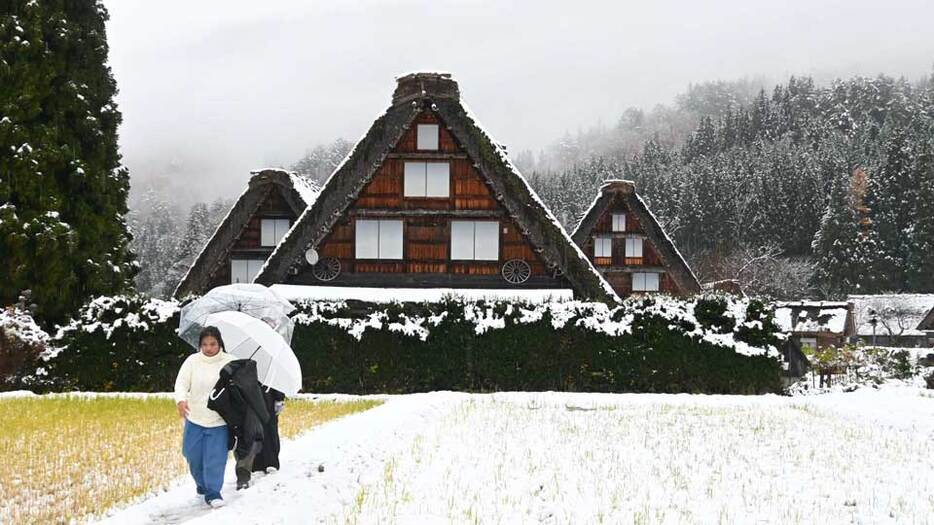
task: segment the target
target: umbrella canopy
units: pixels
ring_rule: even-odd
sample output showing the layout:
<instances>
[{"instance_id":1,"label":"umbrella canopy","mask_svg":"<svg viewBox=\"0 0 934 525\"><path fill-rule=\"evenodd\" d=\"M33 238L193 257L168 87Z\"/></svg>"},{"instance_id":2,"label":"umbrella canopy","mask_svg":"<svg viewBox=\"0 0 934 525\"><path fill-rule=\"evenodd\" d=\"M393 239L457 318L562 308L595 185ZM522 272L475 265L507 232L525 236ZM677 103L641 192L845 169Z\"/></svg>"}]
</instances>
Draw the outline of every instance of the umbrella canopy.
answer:
<instances>
[{"instance_id":1,"label":"umbrella canopy","mask_svg":"<svg viewBox=\"0 0 934 525\"><path fill-rule=\"evenodd\" d=\"M295 395L301 389L302 375L300 365L292 350L279 334L266 322L241 312L226 311L209 314L204 320L207 326L214 326L218 328L224 341L227 352L240 358L251 359L257 363L257 370L260 383L288 395Z\"/></svg>"},{"instance_id":2,"label":"umbrella canopy","mask_svg":"<svg viewBox=\"0 0 934 525\"><path fill-rule=\"evenodd\" d=\"M290 344L294 325L288 314L294 310L293 305L274 291L260 284L247 284L243 283L216 287L200 298L184 306L180 313L179 336L197 350L199 346L199 334L206 325L205 318L212 314L225 311L237 311L266 322L285 340L286 344Z\"/></svg>"}]
</instances>

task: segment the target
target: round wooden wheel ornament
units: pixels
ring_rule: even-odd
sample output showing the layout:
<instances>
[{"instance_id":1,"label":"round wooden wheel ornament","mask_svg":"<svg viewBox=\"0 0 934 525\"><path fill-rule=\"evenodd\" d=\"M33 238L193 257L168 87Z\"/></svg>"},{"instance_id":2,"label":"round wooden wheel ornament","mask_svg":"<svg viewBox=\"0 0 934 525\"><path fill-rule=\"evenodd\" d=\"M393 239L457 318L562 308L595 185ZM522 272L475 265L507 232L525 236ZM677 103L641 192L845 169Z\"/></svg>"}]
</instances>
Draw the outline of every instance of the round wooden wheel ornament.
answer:
<instances>
[{"instance_id":1,"label":"round wooden wheel ornament","mask_svg":"<svg viewBox=\"0 0 934 525\"><path fill-rule=\"evenodd\" d=\"M505 280L512 284L521 284L527 281L531 274L531 270L530 266L526 261L518 259L513 259L504 263L502 270L502 275Z\"/></svg>"},{"instance_id":2,"label":"round wooden wheel ornament","mask_svg":"<svg viewBox=\"0 0 934 525\"><path fill-rule=\"evenodd\" d=\"M324 281L330 281L336 278L340 274L341 266L340 261L333 257L326 257L319 260L312 268L312 273L317 280Z\"/></svg>"}]
</instances>

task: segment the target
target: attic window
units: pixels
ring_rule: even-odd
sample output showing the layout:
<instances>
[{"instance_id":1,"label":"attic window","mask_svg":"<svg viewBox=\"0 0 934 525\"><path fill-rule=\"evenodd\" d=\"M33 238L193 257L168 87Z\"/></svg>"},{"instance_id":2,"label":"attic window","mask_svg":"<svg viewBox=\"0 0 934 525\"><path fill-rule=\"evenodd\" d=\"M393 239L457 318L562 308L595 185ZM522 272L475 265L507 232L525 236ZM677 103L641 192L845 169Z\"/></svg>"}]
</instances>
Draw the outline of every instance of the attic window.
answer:
<instances>
[{"instance_id":1,"label":"attic window","mask_svg":"<svg viewBox=\"0 0 934 525\"><path fill-rule=\"evenodd\" d=\"M450 256L452 260L499 260L499 223L495 221L451 221L451 247Z\"/></svg>"},{"instance_id":2,"label":"attic window","mask_svg":"<svg viewBox=\"0 0 934 525\"><path fill-rule=\"evenodd\" d=\"M276 247L288 231L290 227L290 219L264 219L261 220L261 246L266 247Z\"/></svg>"},{"instance_id":3,"label":"attic window","mask_svg":"<svg viewBox=\"0 0 934 525\"><path fill-rule=\"evenodd\" d=\"M450 164L446 162L421 162L409 161L404 164L404 180L403 191L404 197L446 198L450 196Z\"/></svg>"},{"instance_id":4,"label":"attic window","mask_svg":"<svg viewBox=\"0 0 934 525\"><path fill-rule=\"evenodd\" d=\"M626 231L626 215L621 213L612 213L612 231L619 232Z\"/></svg>"},{"instance_id":5,"label":"attic window","mask_svg":"<svg viewBox=\"0 0 934 525\"><path fill-rule=\"evenodd\" d=\"M659 273L632 273L632 291L659 291Z\"/></svg>"},{"instance_id":6,"label":"attic window","mask_svg":"<svg viewBox=\"0 0 934 525\"><path fill-rule=\"evenodd\" d=\"M643 239L638 237L634 238L627 238L625 248L625 258L643 258Z\"/></svg>"},{"instance_id":7,"label":"attic window","mask_svg":"<svg viewBox=\"0 0 934 525\"><path fill-rule=\"evenodd\" d=\"M240 283L251 283L255 277L259 272L265 263L265 259L230 259L231 273L231 284Z\"/></svg>"},{"instance_id":8,"label":"attic window","mask_svg":"<svg viewBox=\"0 0 934 525\"><path fill-rule=\"evenodd\" d=\"M403 259L403 224L401 220L359 220L355 221L355 259Z\"/></svg>"},{"instance_id":9,"label":"attic window","mask_svg":"<svg viewBox=\"0 0 934 525\"><path fill-rule=\"evenodd\" d=\"M417 149L428 151L428 150L435 151L439 149L439 126L436 124L417 124Z\"/></svg>"},{"instance_id":10,"label":"attic window","mask_svg":"<svg viewBox=\"0 0 934 525\"><path fill-rule=\"evenodd\" d=\"M612 257L612 238L608 237L595 237L594 242L594 257Z\"/></svg>"}]
</instances>

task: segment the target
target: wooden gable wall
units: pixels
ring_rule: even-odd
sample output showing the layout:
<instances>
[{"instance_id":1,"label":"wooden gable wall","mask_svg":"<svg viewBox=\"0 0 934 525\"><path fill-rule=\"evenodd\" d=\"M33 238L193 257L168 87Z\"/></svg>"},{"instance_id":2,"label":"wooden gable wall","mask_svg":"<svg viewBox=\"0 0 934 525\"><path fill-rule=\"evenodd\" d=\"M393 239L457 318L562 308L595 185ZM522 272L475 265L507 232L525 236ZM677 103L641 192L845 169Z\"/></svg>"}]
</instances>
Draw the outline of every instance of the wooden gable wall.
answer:
<instances>
[{"instance_id":1,"label":"wooden gable wall","mask_svg":"<svg viewBox=\"0 0 934 525\"><path fill-rule=\"evenodd\" d=\"M261 222L263 218L288 219L293 225L298 215L293 211L282 193L285 190L277 185L270 185L261 191L266 192L260 204L232 244L228 253L224 260L216 266L211 276L209 289L217 286L230 284L231 278L231 270L230 259L234 258L257 259L266 259L271 254L275 247L261 247Z\"/></svg>"},{"instance_id":2,"label":"wooden gable wall","mask_svg":"<svg viewBox=\"0 0 934 525\"><path fill-rule=\"evenodd\" d=\"M536 288L569 286L564 278L554 276L501 204L497 200L483 177L438 117L429 110L419 115L385 159L371 180L365 185L356 201L352 203L318 247L319 257L335 257L341 264L340 274L333 281L322 281L314 277L311 267L305 267L287 281L291 283L308 284L407 287L517 287ZM500 222L499 261L451 261L450 256L451 220L495 220ZM403 258L399 260L355 260L355 221L361 218L368 219L387 218L403 220ZM450 163L449 197L406 197L403 192L405 162L414 160ZM502 264L511 259L525 260L532 270L529 280L520 285L510 284L501 277ZM439 124L439 149L431 152L417 150L417 124Z\"/></svg>"},{"instance_id":3,"label":"wooden gable wall","mask_svg":"<svg viewBox=\"0 0 934 525\"><path fill-rule=\"evenodd\" d=\"M645 235L645 230L637 215L628 208L623 197L617 194L600 215L585 243L581 248L608 282L620 296L633 294L631 272L638 272L640 268L657 269L666 267L656 247ZM635 235L643 239L643 257L639 259L625 257L625 237ZM597 236L613 238L611 257L595 257L594 240ZM659 291L674 294L683 292L669 273L663 272L659 279ZM612 228L612 218L613 214L625 214L626 227L624 232L614 232Z\"/></svg>"}]
</instances>

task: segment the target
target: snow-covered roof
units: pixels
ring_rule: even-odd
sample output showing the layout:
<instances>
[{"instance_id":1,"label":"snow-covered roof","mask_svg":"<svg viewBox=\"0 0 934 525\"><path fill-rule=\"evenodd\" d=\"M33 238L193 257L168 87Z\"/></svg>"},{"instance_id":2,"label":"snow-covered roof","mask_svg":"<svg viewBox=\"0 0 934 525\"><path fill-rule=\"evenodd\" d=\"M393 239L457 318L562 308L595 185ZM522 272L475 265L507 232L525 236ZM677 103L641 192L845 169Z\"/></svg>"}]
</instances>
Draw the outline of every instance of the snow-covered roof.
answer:
<instances>
[{"instance_id":1,"label":"snow-covered roof","mask_svg":"<svg viewBox=\"0 0 934 525\"><path fill-rule=\"evenodd\" d=\"M269 288L290 301L313 300L335 301L356 300L377 303L402 302L440 302L449 297L468 301L489 300L511 300L530 303L540 303L573 300L573 291L569 289L467 289L445 288L385 288L363 287L317 286L274 284Z\"/></svg>"},{"instance_id":2,"label":"snow-covered roof","mask_svg":"<svg viewBox=\"0 0 934 525\"><path fill-rule=\"evenodd\" d=\"M879 335L920 335L924 333L919 329L922 321L934 308L934 294L881 294L877 295L848 295L848 300L854 304L854 316L858 334L868 336L873 335L873 327L870 321L875 316L877 323L874 332Z\"/></svg>"},{"instance_id":3,"label":"snow-covered roof","mask_svg":"<svg viewBox=\"0 0 934 525\"><path fill-rule=\"evenodd\" d=\"M220 222L211 237L207 240L173 293L173 297L182 297L188 294L205 292L212 273L219 261L223 261L228 255L229 248L236 240L244 226L251 216L249 210L255 210L266 193L264 189L270 185L275 185L281 188L283 197L295 214L300 214L316 201L321 189L312 181L295 173L279 168L265 168L251 171L251 177L247 187Z\"/></svg>"},{"instance_id":4,"label":"snow-covered roof","mask_svg":"<svg viewBox=\"0 0 934 525\"><path fill-rule=\"evenodd\" d=\"M795 302L780 302L776 304L775 313L775 322L784 332L795 333L829 333L847 335L848 328L847 324L850 305L846 302L808 301L799 301Z\"/></svg>"},{"instance_id":5,"label":"snow-covered roof","mask_svg":"<svg viewBox=\"0 0 934 525\"><path fill-rule=\"evenodd\" d=\"M305 203L307 206L312 204L320 193L320 186L313 181L294 172L290 172L289 175L293 187Z\"/></svg>"},{"instance_id":6,"label":"snow-covered roof","mask_svg":"<svg viewBox=\"0 0 934 525\"><path fill-rule=\"evenodd\" d=\"M425 108L429 108L440 116L449 130L478 165L480 173L498 187L497 196L522 228L528 232L537 252L550 269L558 270L581 297L605 300L618 300L618 296L572 239L511 162L500 145L494 141L460 99L458 85L448 74L405 75L401 78L393 95L392 105L376 119L370 128L323 184L320 194L313 205L307 207L264 264L254 281L265 284L280 282L302 261L302 255L306 250L317 246L370 180L386 156L398 142L414 120Z\"/></svg>"}]
</instances>

